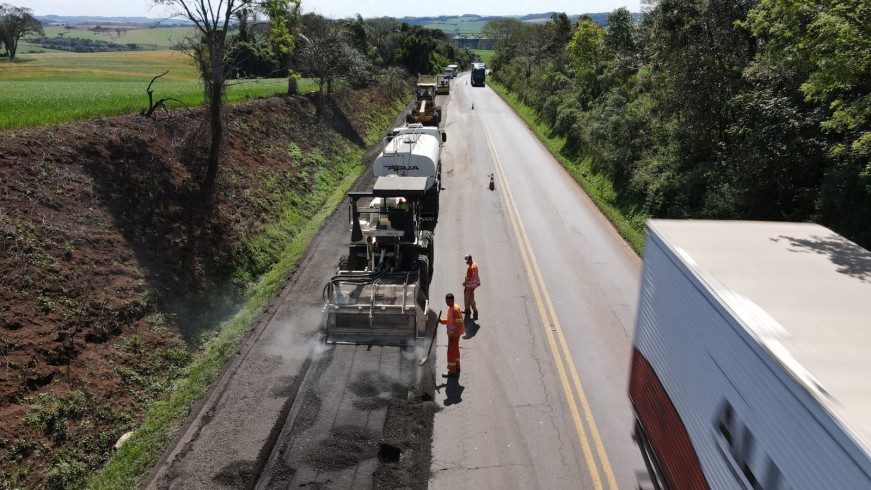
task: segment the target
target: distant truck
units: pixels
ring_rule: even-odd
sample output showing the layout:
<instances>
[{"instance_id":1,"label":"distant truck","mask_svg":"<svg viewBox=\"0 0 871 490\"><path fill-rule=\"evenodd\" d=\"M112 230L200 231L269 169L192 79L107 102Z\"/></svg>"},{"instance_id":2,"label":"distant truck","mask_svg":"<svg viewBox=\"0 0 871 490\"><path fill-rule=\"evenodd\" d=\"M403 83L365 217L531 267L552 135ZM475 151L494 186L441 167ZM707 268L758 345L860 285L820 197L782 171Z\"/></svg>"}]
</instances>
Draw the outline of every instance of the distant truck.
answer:
<instances>
[{"instance_id":1,"label":"distant truck","mask_svg":"<svg viewBox=\"0 0 871 490\"><path fill-rule=\"evenodd\" d=\"M471 80L472 86L485 87L486 66L482 63L473 63L471 73Z\"/></svg>"},{"instance_id":2,"label":"distant truck","mask_svg":"<svg viewBox=\"0 0 871 490\"><path fill-rule=\"evenodd\" d=\"M454 64L446 66L443 73L447 79L452 79L456 77L458 73L458 65Z\"/></svg>"},{"instance_id":3,"label":"distant truck","mask_svg":"<svg viewBox=\"0 0 871 490\"><path fill-rule=\"evenodd\" d=\"M636 417L635 434L656 489L871 489L871 253L822 226L812 224L718 221L686 221L652 220L648 225L630 379L629 393Z\"/></svg>"}]
</instances>

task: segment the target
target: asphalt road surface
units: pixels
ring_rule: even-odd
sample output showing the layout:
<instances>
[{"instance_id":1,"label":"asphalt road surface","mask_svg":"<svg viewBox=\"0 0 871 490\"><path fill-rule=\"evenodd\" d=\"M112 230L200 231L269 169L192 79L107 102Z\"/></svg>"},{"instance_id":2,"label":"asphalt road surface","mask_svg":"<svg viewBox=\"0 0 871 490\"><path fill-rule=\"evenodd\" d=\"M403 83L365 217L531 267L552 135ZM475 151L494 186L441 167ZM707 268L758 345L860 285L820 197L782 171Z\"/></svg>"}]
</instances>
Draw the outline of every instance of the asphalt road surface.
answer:
<instances>
[{"instance_id":1,"label":"asphalt road surface","mask_svg":"<svg viewBox=\"0 0 871 490\"><path fill-rule=\"evenodd\" d=\"M191 407L191 417L143 485L148 488L423 488L554 488L627 489L647 486L643 462L630 436L633 422L626 393L640 261L509 107L488 87L472 89L466 73L453 81L451 95L442 99L448 140L443 149L443 187L439 222L435 232L435 268L430 289L431 309L442 310L444 294L451 291L461 300L465 253L472 254L480 268L482 284L477 293L480 320L467 323L466 338L461 340L462 372L459 379L439 380L434 402L417 396L412 385L422 378L414 354L376 346L325 347L319 340L321 290L332 275L348 241L347 204L343 202L321 230L293 275L240 347L236 357L200 405ZM433 355L436 373L446 369L446 339L442 331ZM356 185L359 191L371 184L371 172ZM486 189L492 173L496 191Z\"/></svg>"},{"instance_id":2,"label":"asphalt road surface","mask_svg":"<svg viewBox=\"0 0 871 490\"><path fill-rule=\"evenodd\" d=\"M631 438L633 422L627 391L632 337L641 261L519 118L489 87L473 88L466 73L454 81L445 126L449 138L443 153L443 187L439 225L435 240L435 267L430 300L437 307L448 291L461 298L465 254L471 254L479 266L482 283L476 294L480 317L477 322L467 322L467 337L460 340L462 375L441 384L435 400L445 407L435 417L431 488L554 488L627 489L647 486L648 481L640 453ZM446 364L446 338L442 336L437 350L437 366L443 370ZM491 173L495 182L495 191L487 190Z\"/></svg>"}]
</instances>

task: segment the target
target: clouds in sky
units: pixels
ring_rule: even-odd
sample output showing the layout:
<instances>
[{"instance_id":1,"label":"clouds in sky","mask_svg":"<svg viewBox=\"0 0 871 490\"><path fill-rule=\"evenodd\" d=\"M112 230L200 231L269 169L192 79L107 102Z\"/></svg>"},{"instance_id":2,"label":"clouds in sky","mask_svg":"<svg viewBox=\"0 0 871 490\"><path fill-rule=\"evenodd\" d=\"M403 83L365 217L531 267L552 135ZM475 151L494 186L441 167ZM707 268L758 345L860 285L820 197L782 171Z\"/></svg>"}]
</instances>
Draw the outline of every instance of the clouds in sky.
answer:
<instances>
[{"instance_id":1,"label":"clouds in sky","mask_svg":"<svg viewBox=\"0 0 871 490\"><path fill-rule=\"evenodd\" d=\"M386 16L393 17L476 14L481 15L520 15L553 11L571 14L608 12L620 7L625 7L634 12L639 12L641 0L514 0L509 2L504 0L445 0L425 2L418 0L302 0L303 10L335 18L352 17L358 13L366 18ZM11 4L31 8L37 16L53 14L69 16L81 15L114 17L119 16L166 17L170 11L148 0L4 0Z\"/></svg>"}]
</instances>

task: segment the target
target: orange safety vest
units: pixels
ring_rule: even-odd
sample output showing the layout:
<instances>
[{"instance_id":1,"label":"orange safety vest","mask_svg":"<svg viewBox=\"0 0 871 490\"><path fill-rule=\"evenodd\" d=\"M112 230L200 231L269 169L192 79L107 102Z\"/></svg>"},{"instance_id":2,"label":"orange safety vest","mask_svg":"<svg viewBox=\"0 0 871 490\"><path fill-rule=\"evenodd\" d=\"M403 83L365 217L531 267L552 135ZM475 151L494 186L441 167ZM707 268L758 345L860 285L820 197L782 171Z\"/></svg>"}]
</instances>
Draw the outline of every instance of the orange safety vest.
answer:
<instances>
[{"instance_id":1,"label":"orange safety vest","mask_svg":"<svg viewBox=\"0 0 871 490\"><path fill-rule=\"evenodd\" d=\"M440 320L441 323L447 325L447 333L449 337L459 337L465 334L463 319L463 313L460 307L455 304L452 309L453 311L449 310L445 320Z\"/></svg>"},{"instance_id":2,"label":"orange safety vest","mask_svg":"<svg viewBox=\"0 0 871 490\"><path fill-rule=\"evenodd\" d=\"M466 273L466 277L464 285L467 287L479 287L481 284L478 272L478 267L476 263L472 262L467 269Z\"/></svg>"}]
</instances>

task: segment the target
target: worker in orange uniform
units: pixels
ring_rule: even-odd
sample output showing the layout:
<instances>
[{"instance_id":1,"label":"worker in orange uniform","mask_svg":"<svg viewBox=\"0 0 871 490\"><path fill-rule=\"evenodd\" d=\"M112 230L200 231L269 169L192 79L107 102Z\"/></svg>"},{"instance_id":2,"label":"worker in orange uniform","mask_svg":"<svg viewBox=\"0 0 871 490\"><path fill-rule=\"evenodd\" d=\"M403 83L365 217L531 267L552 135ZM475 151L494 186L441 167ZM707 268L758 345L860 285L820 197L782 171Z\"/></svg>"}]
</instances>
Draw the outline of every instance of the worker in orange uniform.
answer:
<instances>
[{"instance_id":1,"label":"worker in orange uniform","mask_svg":"<svg viewBox=\"0 0 871 490\"><path fill-rule=\"evenodd\" d=\"M464 259L467 265L468 265L464 282L463 281L464 293L464 313L469 316L470 312L470 308L473 313L473 317L476 321L478 318L478 312L475 299L475 289L481 285L477 264L473 262L471 255L466 255Z\"/></svg>"},{"instance_id":2,"label":"worker in orange uniform","mask_svg":"<svg viewBox=\"0 0 871 490\"><path fill-rule=\"evenodd\" d=\"M448 371L441 375L446 378L459 376L460 366L460 360L459 339L465 332L463 320L463 314L459 306L454 303L454 295L449 292L446 296L446 303L448 307L447 316L443 321L440 317L439 322L447 327L448 342L447 359Z\"/></svg>"}]
</instances>

